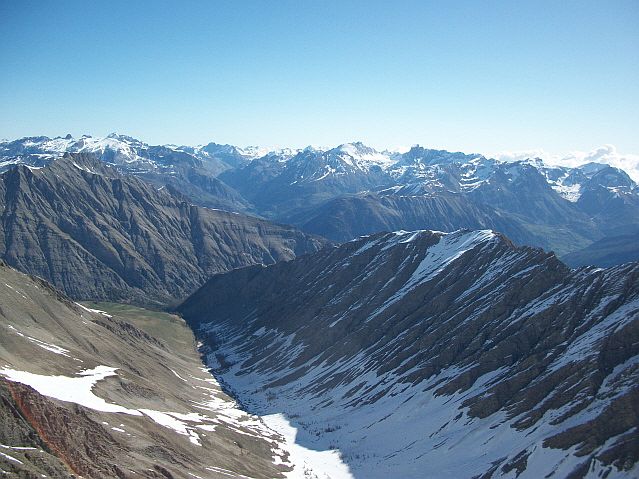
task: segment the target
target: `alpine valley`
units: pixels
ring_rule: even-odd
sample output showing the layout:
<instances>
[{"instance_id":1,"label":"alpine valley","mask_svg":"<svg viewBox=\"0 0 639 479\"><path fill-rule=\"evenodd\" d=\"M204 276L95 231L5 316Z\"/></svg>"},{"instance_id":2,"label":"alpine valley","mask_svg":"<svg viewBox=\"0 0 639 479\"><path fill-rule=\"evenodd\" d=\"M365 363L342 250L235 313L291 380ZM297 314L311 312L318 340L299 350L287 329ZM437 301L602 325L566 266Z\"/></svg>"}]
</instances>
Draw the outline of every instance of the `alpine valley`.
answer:
<instances>
[{"instance_id":1,"label":"alpine valley","mask_svg":"<svg viewBox=\"0 0 639 479\"><path fill-rule=\"evenodd\" d=\"M225 478L370 479L393 478L637 478L639 470L639 187L625 171L601 162L572 167L548 165L538 158L506 162L484 156L414 147L404 153L379 151L357 142L331 148L269 149L213 144L200 146L150 145L128 136L113 134L106 137L32 137L0 142L0 477L13 478Z\"/></svg>"}]
</instances>

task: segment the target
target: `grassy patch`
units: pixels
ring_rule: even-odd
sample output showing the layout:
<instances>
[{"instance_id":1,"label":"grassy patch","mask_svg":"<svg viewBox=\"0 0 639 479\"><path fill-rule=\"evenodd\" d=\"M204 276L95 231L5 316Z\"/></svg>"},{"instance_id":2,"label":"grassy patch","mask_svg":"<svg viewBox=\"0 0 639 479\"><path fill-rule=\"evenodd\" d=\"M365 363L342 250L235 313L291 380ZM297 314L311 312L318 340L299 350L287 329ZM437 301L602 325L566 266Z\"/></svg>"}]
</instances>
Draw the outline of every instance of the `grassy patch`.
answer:
<instances>
[{"instance_id":1,"label":"grassy patch","mask_svg":"<svg viewBox=\"0 0 639 479\"><path fill-rule=\"evenodd\" d=\"M82 302L86 307L101 310L133 324L147 333L164 342L172 351L188 351L193 347L194 339L193 335L183 319L175 315L163 312L154 311L131 305L125 304L106 302Z\"/></svg>"}]
</instances>

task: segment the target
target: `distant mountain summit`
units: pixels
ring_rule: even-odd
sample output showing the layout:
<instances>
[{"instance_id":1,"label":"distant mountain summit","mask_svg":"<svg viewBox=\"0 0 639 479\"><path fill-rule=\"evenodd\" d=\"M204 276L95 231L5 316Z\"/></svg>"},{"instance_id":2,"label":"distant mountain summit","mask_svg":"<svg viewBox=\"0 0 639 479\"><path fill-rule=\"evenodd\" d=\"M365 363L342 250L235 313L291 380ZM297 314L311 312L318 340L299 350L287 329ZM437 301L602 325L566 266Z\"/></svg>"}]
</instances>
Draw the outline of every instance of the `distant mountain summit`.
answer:
<instances>
[{"instance_id":1,"label":"distant mountain summit","mask_svg":"<svg viewBox=\"0 0 639 479\"><path fill-rule=\"evenodd\" d=\"M274 153L253 161L244 167L223 172L219 178L238 191L253 204L266 216L273 217L286 222L292 212L298 212L340 195L356 193L363 190L376 189L387 185L389 180L383 168L393 162L387 157L360 143L342 145L336 148L324 151L308 147L293 155Z\"/></svg>"}]
</instances>

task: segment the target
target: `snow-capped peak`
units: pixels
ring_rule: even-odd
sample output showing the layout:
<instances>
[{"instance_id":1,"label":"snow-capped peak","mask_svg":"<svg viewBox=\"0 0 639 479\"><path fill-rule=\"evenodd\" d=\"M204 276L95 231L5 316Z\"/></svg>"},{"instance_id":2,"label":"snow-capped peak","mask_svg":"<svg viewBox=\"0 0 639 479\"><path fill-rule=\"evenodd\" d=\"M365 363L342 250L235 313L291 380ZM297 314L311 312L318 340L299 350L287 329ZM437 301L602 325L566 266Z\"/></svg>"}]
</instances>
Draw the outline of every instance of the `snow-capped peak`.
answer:
<instances>
[{"instance_id":1,"label":"snow-capped peak","mask_svg":"<svg viewBox=\"0 0 639 479\"><path fill-rule=\"evenodd\" d=\"M365 145L361 142L355 142L342 144L327 153L337 156L351 166L367 171L373 166L377 166L385 170L391 166L396 162L391 156L385 153L381 153L372 148Z\"/></svg>"}]
</instances>

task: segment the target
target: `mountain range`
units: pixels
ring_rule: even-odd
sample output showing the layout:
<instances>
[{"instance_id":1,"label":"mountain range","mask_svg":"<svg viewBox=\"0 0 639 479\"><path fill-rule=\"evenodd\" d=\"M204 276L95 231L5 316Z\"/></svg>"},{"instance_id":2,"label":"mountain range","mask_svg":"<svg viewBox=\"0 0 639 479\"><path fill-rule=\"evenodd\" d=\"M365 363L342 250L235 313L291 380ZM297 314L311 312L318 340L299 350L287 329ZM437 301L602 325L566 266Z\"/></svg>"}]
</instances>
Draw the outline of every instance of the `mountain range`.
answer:
<instances>
[{"instance_id":1,"label":"mountain range","mask_svg":"<svg viewBox=\"0 0 639 479\"><path fill-rule=\"evenodd\" d=\"M241 148L213 143L196 147L168 145L152 146L127 136L113 134L103 138L61 138L33 137L0 143L0 171L18 163L36 167L45 165L67 152L90 152L125 175L132 175L183 194L194 204L252 214L270 220L293 225L304 231L339 242L384 230L410 230L423 228L451 231L461 228L489 228L506 233L516 244L536 246L554 251L561 256L580 251L582 256L589 254L588 246L606 238L637 234L639 230L639 187L624 171L605 164L591 163L573 168L546 165L539 159L505 162L474 154L468 154L414 147L405 153L379 152L361 143L350 143L327 149L308 148L269 151L257 148Z\"/></svg>"}]
</instances>

